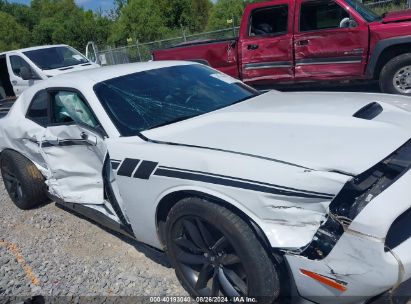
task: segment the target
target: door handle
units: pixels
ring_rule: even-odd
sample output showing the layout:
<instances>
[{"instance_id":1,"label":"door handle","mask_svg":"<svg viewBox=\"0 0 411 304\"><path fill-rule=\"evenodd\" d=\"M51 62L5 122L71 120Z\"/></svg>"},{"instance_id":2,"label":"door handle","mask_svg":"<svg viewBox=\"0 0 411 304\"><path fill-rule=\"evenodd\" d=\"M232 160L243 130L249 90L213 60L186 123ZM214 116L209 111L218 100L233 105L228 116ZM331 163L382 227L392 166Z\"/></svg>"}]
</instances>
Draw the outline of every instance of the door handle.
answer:
<instances>
[{"instance_id":1,"label":"door handle","mask_svg":"<svg viewBox=\"0 0 411 304\"><path fill-rule=\"evenodd\" d=\"M305 40L300 40L295 43L299 46L304 46L309 44L309 40L307 39L303 39Z\"/></svg>"},{"instance_id":2,"label":"door handle","mask_svg":"<svg viewBox=\"0 0 411 304\"><path fill-rule=\"evenodd\" d=\"M247 47L248 50L255 50L259 48L259 45L257 44L249 44Z\"/></svg>"}]
</instances>

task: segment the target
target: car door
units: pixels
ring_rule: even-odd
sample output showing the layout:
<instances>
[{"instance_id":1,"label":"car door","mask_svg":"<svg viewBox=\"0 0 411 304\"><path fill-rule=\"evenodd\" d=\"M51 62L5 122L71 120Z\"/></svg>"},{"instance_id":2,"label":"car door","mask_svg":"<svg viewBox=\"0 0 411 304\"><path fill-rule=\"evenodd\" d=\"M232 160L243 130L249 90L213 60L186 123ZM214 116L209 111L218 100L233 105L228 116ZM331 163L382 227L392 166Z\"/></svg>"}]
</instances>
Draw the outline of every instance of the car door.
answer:
<instances>
[{"instance_id":1,"label":"car door","mask_svg":"<svg viewBox=\"0 0 411 304\"><path fill-rule=\"evenodd\" d=\"M104 186L102 173L107 150L104 140L104 133L97 119L81 94L75 90L61 90L49 91L49 118L51 123L47 125L42 136L38 141L41 155L49 171L50 175L47 179L50 194L66 202L94 205L104 204Z\"/></svg>"},{"instance_id":2,"label":"car door","mask_svg":"<svg viewBox=\"0 0 411 304\"><path fill-rule=\"evenodd\" d=\"M37 82L42 80L40 76L33 70L28 62L24 58L19 55L15 54L9 54L7 60L8 58L8 70L10 77L11 84L12 84L15 95L18 96L27 88L31 86ZM21 75L21 70L23 67L27 68L32 74L32 79L24 80Z\"/></svg>"},{"instance_id":3,"label":"car door","mask_svg":"<svg viewBox=\"0 0 411 304\"><path fill-rule=\"evenodd\" d=\"M278 1L275 5L271 6L263 5L265 6L254 8L250 13L250 17L248 22L247 33L241 33L242 37L239 40L240 45L241 61L240 66L243 81L253 84L260 84L269 83L273 80L291 80L293 77L293 56L292 41L293 37L292 30L292 20L287 16L292 15L293 8L288 5L289 1Z\"/></svg>"},{"instance_id":4,"label":"car door","mask_svg":"<svg viewBox=\"0 0 411 304\"><path fill-rule=\"evenodd\" d=\"M365 67L368 49L368 26L364 21L351 15L349 11L337 1L329 0L297 0L296 4L294 45L295 49L295 76L297 80L304 80L341 78L353 76L358 76L363 74Z\"/></svg>"}]
</instances>

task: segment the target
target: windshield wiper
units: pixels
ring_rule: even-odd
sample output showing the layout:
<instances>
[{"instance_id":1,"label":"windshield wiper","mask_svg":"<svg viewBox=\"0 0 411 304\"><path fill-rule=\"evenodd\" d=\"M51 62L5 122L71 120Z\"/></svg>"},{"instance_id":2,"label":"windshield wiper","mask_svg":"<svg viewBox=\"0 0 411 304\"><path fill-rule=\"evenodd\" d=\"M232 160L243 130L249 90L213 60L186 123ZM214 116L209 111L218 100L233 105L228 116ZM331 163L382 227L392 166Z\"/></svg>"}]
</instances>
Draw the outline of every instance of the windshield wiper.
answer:
<instances>
[{"instance_id":1,"label":"windshield wiper","mask_svg":"<svg viewBox=\"0 0 411 304\"><path fill-rule=\"evenodd\" d=\"M78 65L88 63L85 61L83 62L78 63L69 65L63 65L55 67L49 66L43 68L41 69L45 70L59 69L73 67Z\"/></svg>"}]
</instances>

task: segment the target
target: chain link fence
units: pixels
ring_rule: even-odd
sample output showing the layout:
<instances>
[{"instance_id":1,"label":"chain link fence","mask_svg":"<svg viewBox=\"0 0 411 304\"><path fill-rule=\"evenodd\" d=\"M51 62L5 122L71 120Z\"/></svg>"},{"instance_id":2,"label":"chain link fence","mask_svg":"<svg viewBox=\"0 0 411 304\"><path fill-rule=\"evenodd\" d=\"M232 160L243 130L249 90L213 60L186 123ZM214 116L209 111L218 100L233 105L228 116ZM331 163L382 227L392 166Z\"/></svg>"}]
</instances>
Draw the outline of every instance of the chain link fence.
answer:
<instances>
[{"instance_id":1,"label":"chain link fence","mask_svg":"<svg viewBox=\"0 0 411 304\"><path fill-rule=\"evenodd\" d=\"M145 43L139 43L138 41L132 44L125 46L116 48L108 47L102 50L97 51L100 62L103 65L110 65L134 62L141 62L150 60L152 52L157 49L161 49L191 43L211 40L228 39L234 38L238 36L239 27L233 27L225 29L189 35L185 35L184 30L181 37L172 38Z\"/></svg>"},{"instance_id":2,"label":"chain link fence","mask_svg":"<svg viewBox=\"0 0 411 304\"><path fill-rule=\"evenodd\" d=\"M234 26L229 28L214 31L188 35L182 29L182 36L174 38L166 39L145 43L140 43L137 41L126 46L114 48L110 47L106 47L103 49L99 49L95 46L93 46L96 55L101 65L111 65L128 63L133 62L143 62L151 59L151 55L154 50L172 47L190 43L211 40L215 40L236 38L238 36L239 28ZM389 11L401 10L411 8L411 0L364 0L363 4L379 14Z\"/></svg>"},{"instance_id":3,"label":"chain link fence","mask_svg":"<svg viewBox=\"0 0 411 304\"><path fill-rule=\"evenodd\" d=\"M390 11L401 10L411 8L411 0L364 0L363 2L366 6L370 8L378 14L382 14L385 12Z\"/></svg>"}]
</instances>

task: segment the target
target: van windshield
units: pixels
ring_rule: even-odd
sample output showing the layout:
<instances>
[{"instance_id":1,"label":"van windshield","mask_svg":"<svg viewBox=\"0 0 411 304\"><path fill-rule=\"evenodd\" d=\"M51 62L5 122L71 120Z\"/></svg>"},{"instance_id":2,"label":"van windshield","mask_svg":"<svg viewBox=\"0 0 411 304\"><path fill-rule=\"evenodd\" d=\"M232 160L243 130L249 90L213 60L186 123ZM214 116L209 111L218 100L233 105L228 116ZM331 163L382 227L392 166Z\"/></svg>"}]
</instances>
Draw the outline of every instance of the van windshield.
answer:
<instances>
[{"instance_id":1,"label":"van windshield","mask_svg":"<svg viewBox=\"0 0 411 304\"><path fill-rule=\"evenodd\" d=\"M57 69L76 65L88 63L90 62L80 53L74 49L66 46L59 46L57 47L53 47L27 51L23 53L26 56L40 68L40 69L45 70Z\"/></svg>"}]
</instances>

